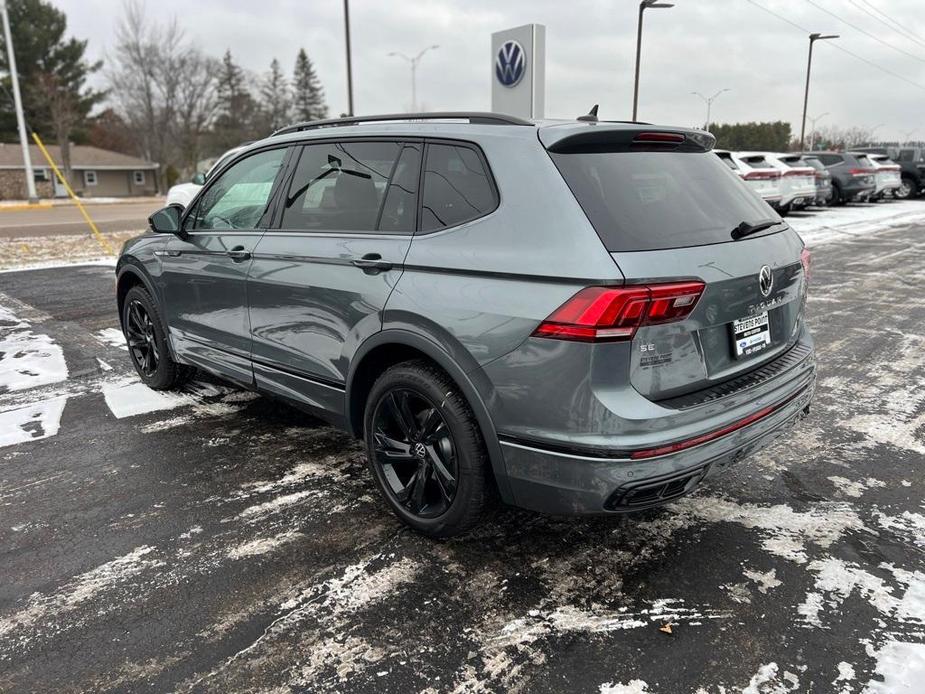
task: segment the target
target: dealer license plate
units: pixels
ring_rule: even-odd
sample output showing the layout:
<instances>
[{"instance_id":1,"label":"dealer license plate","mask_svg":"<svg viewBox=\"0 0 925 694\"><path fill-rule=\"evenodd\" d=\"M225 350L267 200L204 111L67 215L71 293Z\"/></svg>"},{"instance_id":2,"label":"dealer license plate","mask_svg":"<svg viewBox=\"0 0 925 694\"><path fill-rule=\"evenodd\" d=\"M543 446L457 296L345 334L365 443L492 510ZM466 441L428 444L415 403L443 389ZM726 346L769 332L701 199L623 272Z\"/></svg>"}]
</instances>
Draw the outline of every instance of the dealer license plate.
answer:
<instances>
[{"instance_id":1,"label":"dealer license plate","mask_svg":"<svg viewBox=\"0 0 925 694\"><path fill-rule=\"evenodd\" d=\"M771 343L768 312L764 312L758 315L733 321L731 325L734 345L735 357L740 358L752 355L769 347Z\"/></svg>"}]
</instances>

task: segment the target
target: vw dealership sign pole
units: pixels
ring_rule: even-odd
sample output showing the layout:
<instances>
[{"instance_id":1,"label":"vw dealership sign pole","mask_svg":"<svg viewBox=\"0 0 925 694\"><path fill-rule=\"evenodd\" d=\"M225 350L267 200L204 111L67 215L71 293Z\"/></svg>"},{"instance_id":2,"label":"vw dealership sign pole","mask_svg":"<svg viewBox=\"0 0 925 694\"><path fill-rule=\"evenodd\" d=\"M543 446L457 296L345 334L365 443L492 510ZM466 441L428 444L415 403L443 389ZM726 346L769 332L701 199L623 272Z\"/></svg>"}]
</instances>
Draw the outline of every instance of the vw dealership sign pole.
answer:
<instances>
[{"instance_id":1,"label":"vw dealership sign pole","mask_svg":"<svg viewBox=\"0 0 925 694\"><path fill-rule=\"evenodd\" d=\"M529 24L492 34L491 51L492 111L529 119L542 119L545 115L545 26L537 24Z\"/></svg>"}]
</instances>

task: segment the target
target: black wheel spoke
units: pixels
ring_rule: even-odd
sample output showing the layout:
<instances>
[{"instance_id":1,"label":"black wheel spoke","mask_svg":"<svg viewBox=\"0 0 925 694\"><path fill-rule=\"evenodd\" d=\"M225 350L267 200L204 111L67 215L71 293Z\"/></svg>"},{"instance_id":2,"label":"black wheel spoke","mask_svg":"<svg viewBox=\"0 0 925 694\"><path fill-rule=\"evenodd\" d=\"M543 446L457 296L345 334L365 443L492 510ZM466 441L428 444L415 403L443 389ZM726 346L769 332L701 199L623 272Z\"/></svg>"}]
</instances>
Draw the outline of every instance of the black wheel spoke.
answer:
<instances>
[{"instance_id":1,"label":"black wheel spoke","mask_svg":"<svg viewBox=\"0 0 925 694\"><path fill-rule=\"evenodd\" d=\"M427 478L427 467L421 466L416 474L413 487L411 491L410 502L410 510L416 513L420 513L424 506L424 496Z\"/></svg>"},{"instance_id":2,"label":"black wheel spoke","mask_svg":"<svg viewBox=\"0 0 925 694\"><path fill-rule=\"evenodd\" d=\"M456 483L456 479L445 464L436 448L432 445L427 446L428 455L433 467L434 472L434 476L448 500L455 491Z\"/></svg>"},{"instance_id":3,"label":"black wheel spoke","mask_svg":"<svg viewBox=\"0 0 925 694\"><path fill-rule=\"evenodd\" d=\"M416 459L411 450L411 444L392 438L381 432L376 432L375 436L376 446L376 452L390 462L406 461Z\"/></svg>"},{"instance_id":4,"label":"black wheel spoke","mask_svg":"<svg viewBox=\"0 0 925 694\"><path fill-rule=\"evenodd\" d=\"M407 440L410 441L416 438L416 432L415 419L413 415L410 411L406 393L402 391L392 391L389 395L387 400L389 409L396 423L399 427Z\"/></svg>"},{"instance_id":5,"label":"black wheel spoke","mask_svg":"<svg viewBox=\"0 0 925 694\"><path fill-rule=\"evenodd\" d=\"M425 413L423 422L421 425L421 430L420 437L423 442L427 442L433 439L437 432L444 424L442 417L436 408L431 408Z\"/></svg>"}]
</instances>

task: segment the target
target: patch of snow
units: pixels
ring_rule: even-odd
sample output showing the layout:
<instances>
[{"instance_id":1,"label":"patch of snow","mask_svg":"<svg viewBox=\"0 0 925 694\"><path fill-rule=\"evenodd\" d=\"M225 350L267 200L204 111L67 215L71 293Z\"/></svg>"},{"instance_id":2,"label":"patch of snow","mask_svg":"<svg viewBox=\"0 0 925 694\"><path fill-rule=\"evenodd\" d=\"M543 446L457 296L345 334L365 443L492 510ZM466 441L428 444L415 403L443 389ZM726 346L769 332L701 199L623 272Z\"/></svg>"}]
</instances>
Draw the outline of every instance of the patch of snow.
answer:
<instances>
[{"instance_id":1,"label":"patch of snow","mask_svg":"<svg viewBox=\"0 0 925 694\"><path fill-rule=\"evenodd\" d=\"M617 683L605 683L600 686L600 694L648 694L650 691L646 682L638 679L635 679L625 684Z\"/></svg>"},{"instance_id":2,"label":"patch of snow","mask_svg":"<svg viewBox=\"0 0 925 694\"><path fill-rule=\"evenodd\" d=\"M0 447L10 446L53 436L58 433L61 418L68 398L64 395L36 402L25 406L0 411Z\"/></svg>"},{"instance_id":3,"label":"patch of snow","mask_svg":"<svg viewBox=\"0 0 925 694\"><path fill-rule=\"evenodd\" d=\"M875 674L879 679L869 681L862 694L920 694L925 680L925 644L894 641L887 641L875 655L877 659Z\"/></svg>"},{"instance_id":4,"label":"patch of snow","mask_svg":"<svg viewBox=\"0 0 925 694\"><path fill-rule=\"evenodd\" d=\"M114 416L119 419L140 415L156 411L167 410L191 404L195 402L190 396L184 394L168 393L152 390L143 383L134 380L127 382L120 382L103 384L102 390L106 404Z\"/></svg>"},{"instance_id":5,"label":"patch of snow","mask_svg":"<svg viewBox=\"0 0 925 694\"><path fill-rule=\"evenodd\" d=\"M905 540L920 547L925 547L925 515L909 511L905 511L897 516L891 516L879 511L872 514L875 520L883 529L901 537Z\"/></svg>"},{"instance_id":6,"label":"patch of snow","mask_svg":"<svg viewBox=\"0 0 925 694\"><path fill-rule=\"evenodd\" d=\"M107 328L97 332L94 336L101 343L127 351L129 350L126 343L126 339L121 330L114 328Z\"/></svg>"},{"instance_id":7,"label":"patch of snow","mask_svg":"<svg viewBox=\"0 0 925 694\"><path fill-rule=\"evenodd\" d=\"M757 584L759 592L765 594L771 589L781 586L782 582L776 578L776 569L773 568L764 573L754 570L747 569L743 571L744 575Z\"/></svg>"},{"instance_id":8,"label":"patch of snow","mask_svg":"<svg viewBox=\"0 0 925 694\"><path fill-rule=\"evenodd\" d=\"M841 681L852 681L856 676L854 668L852 665L843 661L838 664L839 674L833 683Z\"/></svg>"},{"instance_id":9,"label":"patch of snow","mask_svg":"<svg viewBox=\"0 0 925 694\"><path fill-rule=\"evenodd\" d=\"M233 560L254 556L258 556L270 553L291 542L303 537L303 534L290 530L272 537L259 538L244 543L230 549L226 555Z\"/></svg>"},{"instance_id":10,"label":"patch of snow","mask_svg":"<svg viewBox=\"0 0 925 694\"><path fill-rule=\"evenodd\" d=\"M47 335L33 332L29 323L19 318L7 308L0 307L0 391L18 391L59 382L67 379L68 372L62 349Z\"/></svg>"},{"instance_id":11,"label":"patch of snow","mask_svg":"<svg viewBox=\"0 0 925 694\"><path fill-rule=\"evenodd\" d=\"M253 519L267 516L300 502L312 496L316 496L320 493L316 490L308 489L280 496L270 500L247 508L239 514L238 518L247 519Z\"/></svg>"},{"instance_id":12,"label":"patch of snow","mask_svg":"<svg viewBox=\"0 0 925 694\"><path fill-rule=\"evenodd\" d=\"M829 476L827 479L833 483L842 494L855 498L860 498L865 490L873 488L882 488L886 486L885 482L870 477L865 480L851 480L847 478L839 476Z\"/></svg>"},{"instance_id":13,"label":"patch of snow","mask_svg":"<svg viewBox=\"0 0 925 694\"><path fill-rule=\"evenodd\" d=\"M0 268L0 274L37 270L71 267L82 266L92 266L115 267L118 259L114 256L102 256L104 257L76 259L71 261L53 260L38 262L21 264L10 267ZM15 239L21 242L23 239Z\"/></svg>"},{"instance_id":14,"label":"patch of snow","mask_svg":"<svg viewBox=\"0 0 925 694\"><path fill-rule=\"evenodd\" d=\"M758 671L750 680L747 686L741 690L743 694L784 694L799 690L799 681L797 676L793 673L786 671L779 675L779 667L774 661L759 667Z\"/></svg>"}]
</instances>

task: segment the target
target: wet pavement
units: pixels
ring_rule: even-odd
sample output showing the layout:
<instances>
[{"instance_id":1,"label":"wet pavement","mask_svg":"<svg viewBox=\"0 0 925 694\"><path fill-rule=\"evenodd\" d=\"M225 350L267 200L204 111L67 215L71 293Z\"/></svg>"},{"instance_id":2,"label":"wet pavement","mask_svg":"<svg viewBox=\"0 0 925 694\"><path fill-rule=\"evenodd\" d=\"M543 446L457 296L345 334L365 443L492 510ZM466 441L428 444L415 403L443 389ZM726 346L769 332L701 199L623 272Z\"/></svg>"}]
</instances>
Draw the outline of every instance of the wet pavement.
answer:
<instances>
[{"instance_id":1,"label":"wet pavement","mask_svg":"<svg viewBox=\"0 0 925 694\"><path fill-rule=\"evenodd\" d=\"M667 509L622 518L554 518L500 508L467 538L435 543L403 528L380 501L357 442L296 410L204 378L177 394L157 395L137 383L117 331L111 268L89 266L0 274L0 681L0 691L181 691L580 692L673 694L918 692L925 673L925 227L917 223L828 241L815 248L809 320L818 345L819 383L812 413L788 436Z\"/></svg>"}]
</instances>

